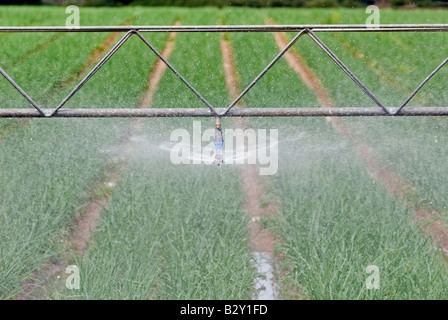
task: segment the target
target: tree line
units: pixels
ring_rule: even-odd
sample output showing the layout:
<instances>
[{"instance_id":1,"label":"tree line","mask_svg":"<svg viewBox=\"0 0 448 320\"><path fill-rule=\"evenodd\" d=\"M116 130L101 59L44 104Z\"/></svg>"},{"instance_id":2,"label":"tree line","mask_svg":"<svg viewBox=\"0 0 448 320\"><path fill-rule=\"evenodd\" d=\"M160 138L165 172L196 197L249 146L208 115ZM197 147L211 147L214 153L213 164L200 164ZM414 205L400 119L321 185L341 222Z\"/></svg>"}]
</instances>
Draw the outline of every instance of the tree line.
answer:
<instances>
[{"instance_id":1,"label":"tree line","mask_svg":"<svg viewBox=\"0 0 448 320\"><path fill-rule=\"evenodd\" d=\"M375 4L381 7L398 7L402 6L415 7L448 7L448 0L355 0L20 0L0 0L0 4L29 4L38 5L42 4L55 5L66 5L73 4L83 6L112 6L133 5L156 6L180 6L187 7L210 6L215 6L219 7L232 6L263 7L364 7L371 4Z\"/></svg>"}]
</instances>

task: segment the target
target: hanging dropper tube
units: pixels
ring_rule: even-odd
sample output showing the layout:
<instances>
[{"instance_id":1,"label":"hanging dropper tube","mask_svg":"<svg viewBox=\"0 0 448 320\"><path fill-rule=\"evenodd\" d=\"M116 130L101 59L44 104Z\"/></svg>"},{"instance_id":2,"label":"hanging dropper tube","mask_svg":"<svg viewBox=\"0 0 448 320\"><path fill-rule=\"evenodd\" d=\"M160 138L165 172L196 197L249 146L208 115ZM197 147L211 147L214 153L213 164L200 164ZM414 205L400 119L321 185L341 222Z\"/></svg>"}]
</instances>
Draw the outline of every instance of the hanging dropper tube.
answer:
<instances>
[{"instance_id":1,"label":"hanging dropper tube","mask_svg":"<svg viewBox=\"0 0 448 320\"><path fill-rule=\"evenodd\" d=\"M223 162L223 146L224 142L222 133L221 124L221 119L220 117L216 117L215 124L215 138L214 142L215 148L215 162L218 166L222 164Z\"/></svg>"}]
</instances>

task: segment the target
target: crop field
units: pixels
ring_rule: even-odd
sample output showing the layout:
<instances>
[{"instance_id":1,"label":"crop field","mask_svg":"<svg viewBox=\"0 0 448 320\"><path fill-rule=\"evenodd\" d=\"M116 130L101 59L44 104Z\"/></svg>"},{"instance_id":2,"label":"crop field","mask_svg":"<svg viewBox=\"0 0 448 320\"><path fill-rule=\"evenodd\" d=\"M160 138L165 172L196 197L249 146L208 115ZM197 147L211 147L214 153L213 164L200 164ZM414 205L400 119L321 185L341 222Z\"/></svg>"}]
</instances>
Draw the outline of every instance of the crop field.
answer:
<instances>
[{"instance_id":1,"label":"crop field","mask_svg":"<svg viewBox=\"0 0 448 320\"><path fill-rule=\"evenodd\" d=\"M258 164L195 164L193 153L188 164L172 162L173 133L186 130L193 141L195 128L214 129L214 117L208 118L95 119L75 118L27 119L0 119L0 299L257 299L268 289L255 285L261 280L273 284L275 299L448 299L448 206L447 159L448 120L443 117L250 118L246 119L222 118L222 129L249 129L259 132L278 130L278 169L272 175L259 175ZM215 107L225 108L232 101L232 87L240 93L280 51L279 37L291 40L295 33L171 33L156 32L143 34L194 87ZM420 33L332 32L317 34L387 107L398 107L446 57L447 32ZM0 65L39 105L54 109L125 33L82 33L0 33ZM135 34L63 108L197 108L206 106L168 69L159 71L157 58ZM376 107L363 91L305 34L290 50L291 58L282 57L240 102L247 108L323 107L323 100L335 107ZM364 9L147 8L85 8L80 9L81 26L167 25L364 24L367 16ZM67 15L63 7L0 6L0 26L64 26ZM448 23L445 10L381 10L381 24ZM445 65L423 88L408 106L446 107L448 72ZM4 77L0 78L0 108L32 108ZM80 279L80 288L67 288L67 266L78 266ZM260 271L256 255L265 252L273 273L271 280ZM380 282L373 290L366 285L372 265L378 269ZM308 75L320 89L304 80Z\"/></svg>"}]
</instances>

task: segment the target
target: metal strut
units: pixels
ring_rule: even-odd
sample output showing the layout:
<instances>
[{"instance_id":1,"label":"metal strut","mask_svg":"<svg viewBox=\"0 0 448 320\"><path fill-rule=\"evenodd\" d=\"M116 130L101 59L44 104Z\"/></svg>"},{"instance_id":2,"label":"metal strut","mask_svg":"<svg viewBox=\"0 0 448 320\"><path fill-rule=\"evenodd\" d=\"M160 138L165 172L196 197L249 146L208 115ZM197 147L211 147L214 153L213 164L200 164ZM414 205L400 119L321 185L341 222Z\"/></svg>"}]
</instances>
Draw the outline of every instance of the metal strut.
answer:
<instances>
[{"instance_id":1,"label":"metal strut","mask_svg":"<svg viewBox=\"0 0 448 320\"><path fill-rule=\"evenodd\" d=\"M215 122L215 138L214 142L215 148L215 162L218 166L219 165L223 163L223 148L224 142L221 125L221 117L216 117Z\"/></svg>"},{"instance_id":2,"label":"metal strut","mask_svg":"<svg viewBox=\"0 0 448 320\"><path fill-rule=\"evenodd\" d=\"M0 65L0 73L35 109L0 108L0 118L75 117L216 117L216 128L215 147L218 152L223 142L221 128L221 117L290 117L331 116L448 116L448 107L407 107L408 103L433 76L448 63L448 57L435 68L399 107L386 107L332 51L315 33L322 32L448 32L448 24L402 24L398 25L389 24L372 27L367 25L259 25L181 26L111 26L71 28L67 27L0 27L0 33L5 32L125 32L125 34L98 63L81 81L58 105L55 109L44 108L36 103L12 78ZM142 34L150 32L299 32L243 91L240 95L225 108L216 108L187 81L156 49ZM144 42L149 49L190 89L207 108L186 108L134 109L111 108L107 109L87 108L80 109L62 108L130 38L134 35ZM362 91L374 101L377 107L314 108L241 108L233 108L279 60L293 45L305 35L309 36L319 48L325 52L358 86Z\"/></svg>"}]
</instances>

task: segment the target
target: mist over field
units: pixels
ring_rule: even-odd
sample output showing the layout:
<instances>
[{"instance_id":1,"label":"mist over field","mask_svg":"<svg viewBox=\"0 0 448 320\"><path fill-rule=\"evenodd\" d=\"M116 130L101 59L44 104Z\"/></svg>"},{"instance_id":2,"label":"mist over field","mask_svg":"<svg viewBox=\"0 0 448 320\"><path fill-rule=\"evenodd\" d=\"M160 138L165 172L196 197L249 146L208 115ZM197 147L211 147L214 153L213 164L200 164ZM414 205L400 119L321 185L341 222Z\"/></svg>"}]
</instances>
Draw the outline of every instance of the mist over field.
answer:
<instances>
[{"instance_id":1,"label":"mist over field","mask_svg":"<svg viewBox=\"0 0 448 320\"><path fill-rule=\"evenodd\" d=\"M118 118L0 118L0 299L175 299L186 300L275 298L280 299L447 299L447 229L448 185L445 178L448 122L443 116L407 117L217 117L211 117ZM209 108L225 109L273 60L297 32L141 32L141 36L171 64L159 67L158 58L136 32L5 32L1 27L22 26L63 26L74 21L64 6L0 6L0 112L35 110L7 78L6 73L39 107L52 112L80 83L84 84L61 109L60 114L68 110L93 110ZM336 63L310 34L305 32L237 104L235 108L324 108L399 108L432 71L439 69L404 108L446 108L448 72L446 62L447 28L434 32L314 32L343 65ZM119 7L79 7L79 26L130 26L337 25L364 25L372 13L363 8L274 8L208 7L200 8L123 6ZM445 9L402 9L380 8L378 19L381 24L446 24ZM221 141L212 135L221 129L238 129L243 133L240 159L254 159L254 163L241 164L216 158ZM90 79L88 75L120 40L128 39ZM69 286L67 266L75 266L80 278ZM251 131L256 142L255 159L246 151ZM343 68L348 68L376 99L368 96ZM201 156L207 145L211 147L207 164ZM172 132L188 132L184 141ZM172 161L174 147L177 157L186 161ZM273 168L262 176L259 168ZM199 159L194 148L199 145ZM204 98L202 102L192 88Z\"/></svg>"}]
</instances>

